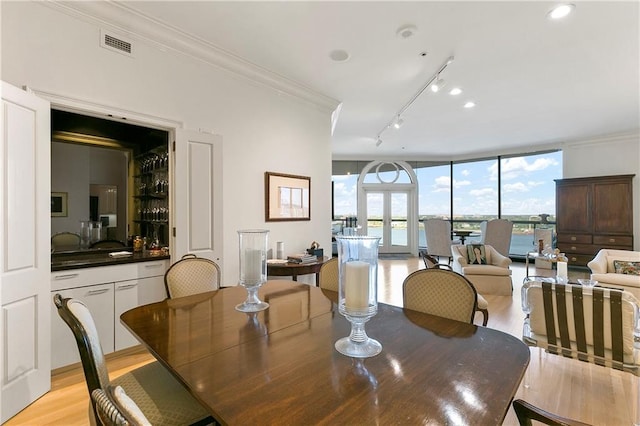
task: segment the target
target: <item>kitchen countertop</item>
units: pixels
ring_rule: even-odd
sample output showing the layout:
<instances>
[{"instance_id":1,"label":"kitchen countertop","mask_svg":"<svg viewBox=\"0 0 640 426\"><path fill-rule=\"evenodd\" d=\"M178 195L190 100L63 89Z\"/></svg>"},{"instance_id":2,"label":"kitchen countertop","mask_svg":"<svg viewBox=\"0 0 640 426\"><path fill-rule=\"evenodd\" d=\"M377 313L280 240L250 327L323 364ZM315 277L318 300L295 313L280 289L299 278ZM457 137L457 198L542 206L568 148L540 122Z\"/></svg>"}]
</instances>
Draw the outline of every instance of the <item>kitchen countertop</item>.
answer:
<instances>
[{"instance_id":1,"label":"kitchen countertop","mask_svg":"<svg viewBox=\"0 0 640 426\"><path fill-rule=\"evenodd\" d=\"M122 257L110 257L109 252L130 251L130 248L120 248L118 249L84 250L69 252L52 253L51 258L51 271L56 271L115 265L121 264L142 262L158 260L170 259L168 252L160 251L158 255L149 251L138 253L134 253L130 256Z\"/></svg>"}]
</instances>

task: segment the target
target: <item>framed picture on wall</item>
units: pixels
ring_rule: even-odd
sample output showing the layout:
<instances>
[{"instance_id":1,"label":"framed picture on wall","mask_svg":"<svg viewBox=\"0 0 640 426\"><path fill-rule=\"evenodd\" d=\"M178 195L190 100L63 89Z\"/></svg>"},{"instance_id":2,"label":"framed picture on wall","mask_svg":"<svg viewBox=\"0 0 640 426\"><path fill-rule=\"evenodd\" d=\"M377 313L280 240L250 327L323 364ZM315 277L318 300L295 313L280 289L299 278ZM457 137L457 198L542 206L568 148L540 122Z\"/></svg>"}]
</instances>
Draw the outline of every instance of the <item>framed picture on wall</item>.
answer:
<instances>
[{"instance_id":1,"label":"framed picture on wall","mask_svg":"<svg viewBox=\"0 0 640 426\"><path fill-rule=\"evenodd\" d=\"M310 220L310 177L301 176L270 172L265 172L265 219L267 222L280 221L295 221Z\"/></svg>"},{"instance_id":2,"label":"framed picture on wall","mask_svg":"<svg viewBox=\"0 0 640 426\"><path fill-rule=\"evenodd\" d=\"M67 212L67 196L68 196L67 192L51 192L51 217L67 217L68 213Z\"/></svg>"}]
</instances>

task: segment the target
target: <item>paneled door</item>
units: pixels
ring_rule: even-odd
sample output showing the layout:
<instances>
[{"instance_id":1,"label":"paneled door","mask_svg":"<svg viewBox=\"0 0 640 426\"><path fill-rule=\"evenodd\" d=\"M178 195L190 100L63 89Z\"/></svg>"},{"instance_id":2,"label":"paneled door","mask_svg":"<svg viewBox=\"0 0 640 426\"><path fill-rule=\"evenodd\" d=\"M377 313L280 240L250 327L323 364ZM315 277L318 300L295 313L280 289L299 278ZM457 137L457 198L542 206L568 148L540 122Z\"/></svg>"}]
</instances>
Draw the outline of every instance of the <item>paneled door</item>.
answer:
<instances>
[{"instance_id":1,"label":"paneled door","mask_svg":"<svg viewBox=\"0 0 640 426\"><path fill-rule=\"evenodd\" d=\"M379 253L383 254L400 253L410 253L410 237L408 215L410 203L410 190L365 190L366 198L366 234L370 236L377 236L381 237Z\"/></svg>"},{"instance_id":2,"label":"paneled door","mask_svg":"<svg viewBox=\"0 0 640 426\"><path fill-rule=\"evenodd\" d=\"M184 254L190 253L213 260L220 265L223 251L222 245L222 136L179 129L176 129L176 140L173 155L173 188L170 195L172 196L174 236L171 249L172 261L179 260Z\"/></svg>"},{"instance_id":3,"label":"paneled door","mask_svg":"<svg viewBox=\"0 0 640 426\"><path fill-rule=\"evenodd\" d=\"M0 130L2 141L0 152L0 178L2 185L0 200L0 300L2 308L0 315L0 367L1 371L0 396L1 401L0 420L3 423L50 389L50 326L49 322L52 303L50 295L50 213L51 209L50 164L50 103L2 81L2 115L0 119Z\"/></svg>"}]
</instances>

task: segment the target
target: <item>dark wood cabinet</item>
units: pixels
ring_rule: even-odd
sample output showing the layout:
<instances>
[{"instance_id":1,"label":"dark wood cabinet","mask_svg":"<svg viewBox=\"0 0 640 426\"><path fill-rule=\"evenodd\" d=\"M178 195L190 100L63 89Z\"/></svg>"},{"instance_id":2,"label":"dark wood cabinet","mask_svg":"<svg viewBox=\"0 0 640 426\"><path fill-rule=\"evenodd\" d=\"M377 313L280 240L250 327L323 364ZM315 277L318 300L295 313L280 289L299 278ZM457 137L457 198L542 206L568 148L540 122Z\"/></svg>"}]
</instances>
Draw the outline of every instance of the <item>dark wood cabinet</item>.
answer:
<instances>
[{"instance_id":1,"label":"dark wood cabinet","mask_svg":"<svg viewBox=\"0 0 640 426\"><path fill-rule=\"evenodd\" d=\"M601 248L608 248L624 250L633 250L632 178L636 175L618 175L597 177L562 179L556 180L556 206L558 250L567 254L570 265L585 266Z\"/></svg>"}]
</instances>

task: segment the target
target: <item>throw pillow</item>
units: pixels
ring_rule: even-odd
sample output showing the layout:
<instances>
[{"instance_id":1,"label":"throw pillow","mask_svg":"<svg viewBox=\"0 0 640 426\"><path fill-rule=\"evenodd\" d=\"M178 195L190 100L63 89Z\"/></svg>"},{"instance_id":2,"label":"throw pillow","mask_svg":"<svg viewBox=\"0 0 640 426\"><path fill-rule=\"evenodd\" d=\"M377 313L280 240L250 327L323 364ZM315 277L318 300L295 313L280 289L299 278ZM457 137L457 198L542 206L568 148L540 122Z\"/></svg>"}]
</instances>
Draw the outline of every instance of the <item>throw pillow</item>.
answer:
<instances>
[{"instance_id":1,"label":"throw pillow","mask_svg":"<svg viewBox=\"0 0 640 426\"><path fill-rule=\"evenodd\" d=\"M485 246L481 244L467 244L467 253L469 261L469 264L487 264L485 249Z\"/></svg>"},{"instance_id":2,"label":"throw pillow","mask_svg":"<svg viewBox=\"0 0 640 426\"><path fill-rule=\"evenodd\" d=\"M614 267L615 273L621 274L634 275L640 275L640 261L630 261L614 260Z\"/></svg>"}]
</instances>

